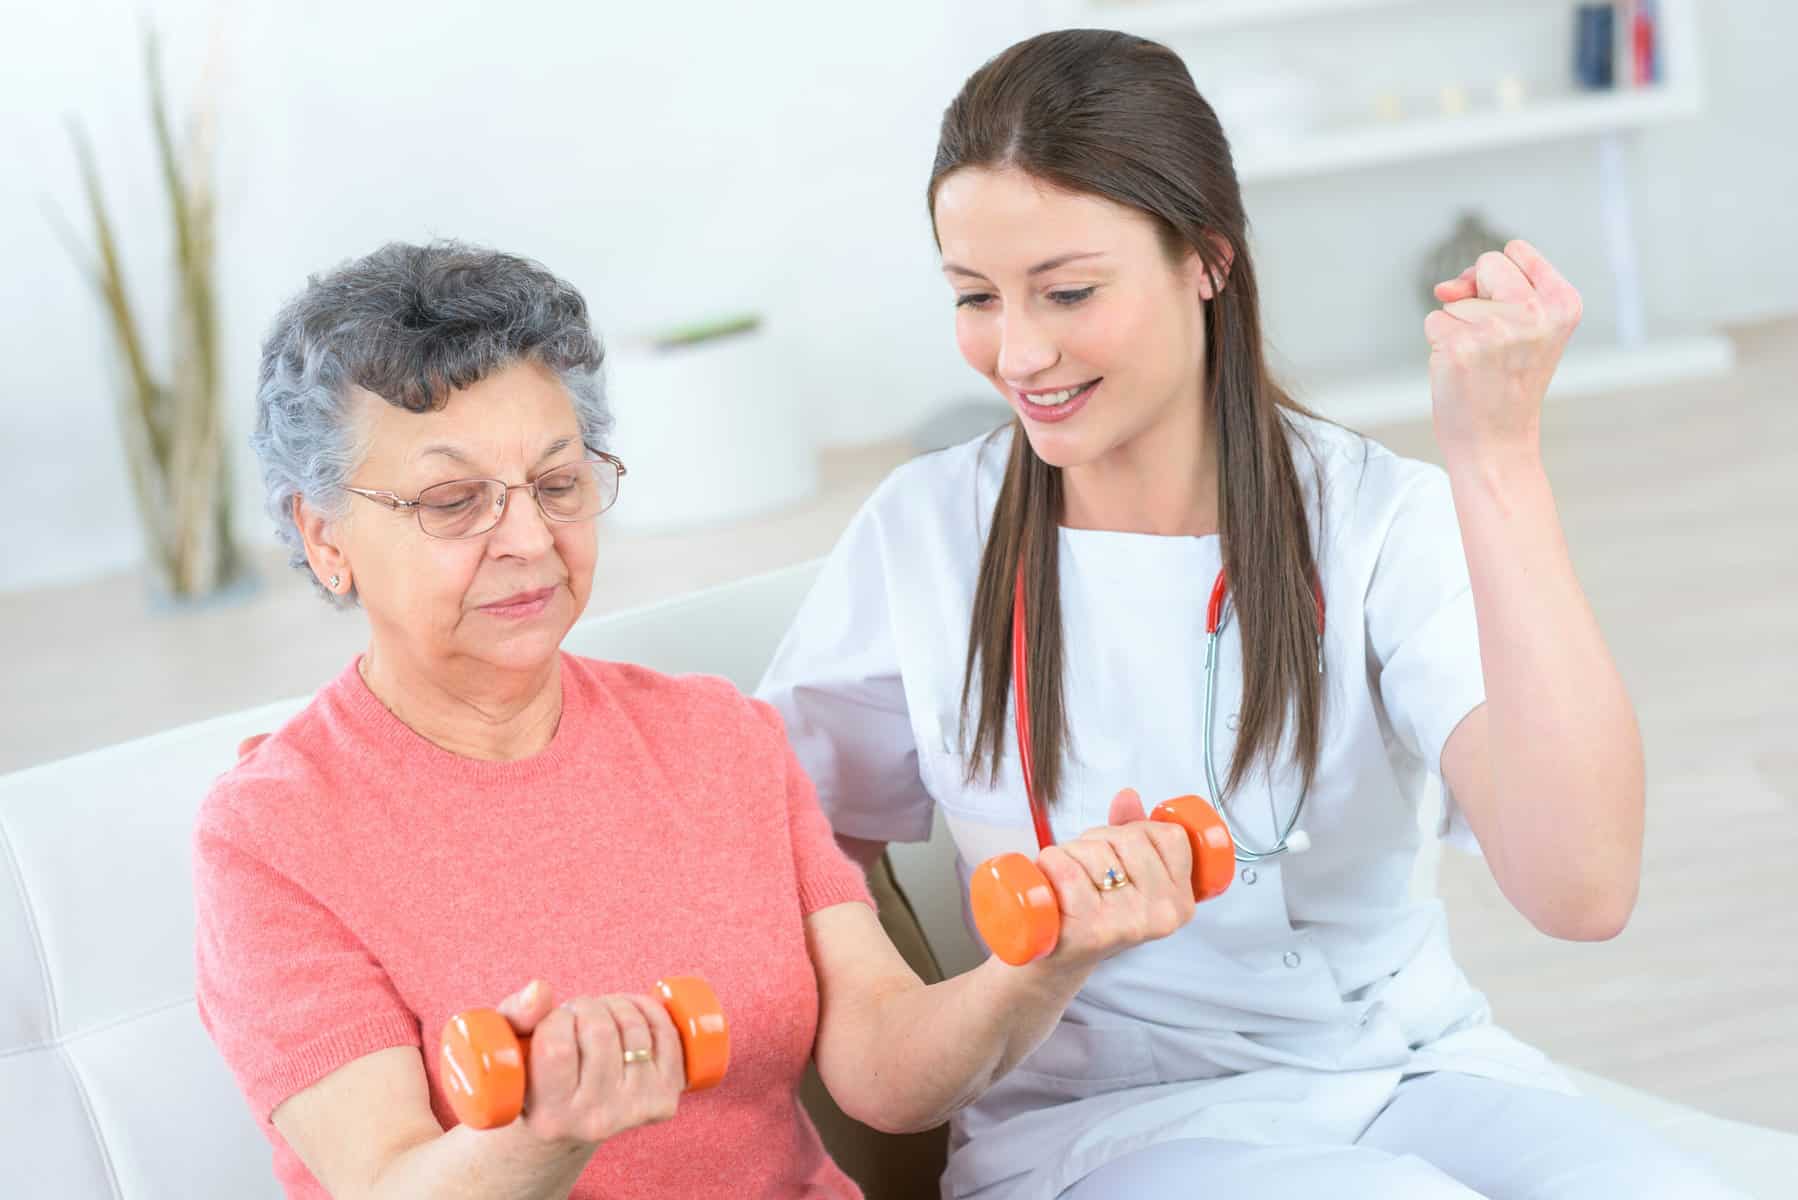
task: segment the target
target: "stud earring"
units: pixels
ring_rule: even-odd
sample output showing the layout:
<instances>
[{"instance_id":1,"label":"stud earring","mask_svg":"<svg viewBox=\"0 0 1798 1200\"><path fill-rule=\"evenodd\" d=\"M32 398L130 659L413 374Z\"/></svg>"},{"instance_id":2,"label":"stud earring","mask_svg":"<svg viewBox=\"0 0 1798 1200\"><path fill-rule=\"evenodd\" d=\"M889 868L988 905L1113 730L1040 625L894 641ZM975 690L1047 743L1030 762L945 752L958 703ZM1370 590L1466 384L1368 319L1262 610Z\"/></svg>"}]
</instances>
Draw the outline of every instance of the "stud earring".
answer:
<instances>
[{"instance_id":1,"label":"stud earring","mask_svg":"<svg viewBox=\"0 0 1798 1200\"><path fill-rule=\"evenodd\" d=\"M340 587L341 575L335 574L330 578L328 586L332 591L336 591Z\"/></svg>"}]
</instances>

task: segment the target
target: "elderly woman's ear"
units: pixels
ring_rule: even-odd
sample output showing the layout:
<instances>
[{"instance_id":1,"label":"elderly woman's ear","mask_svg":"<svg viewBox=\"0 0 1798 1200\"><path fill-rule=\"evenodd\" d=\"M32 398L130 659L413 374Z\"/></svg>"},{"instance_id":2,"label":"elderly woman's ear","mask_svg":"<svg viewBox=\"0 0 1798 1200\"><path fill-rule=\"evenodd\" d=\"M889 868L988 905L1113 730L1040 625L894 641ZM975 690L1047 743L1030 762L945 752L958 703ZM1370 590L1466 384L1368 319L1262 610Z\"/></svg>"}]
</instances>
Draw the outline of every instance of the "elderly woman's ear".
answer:
<instances>
[{"instance_id":1,"label":"elderly woman's ear","mask_svg":"<svg viewBox=\"0 0 1798 1200\"><path fill-rule=\"evenodd\" d=\"M346 555L335 539L335 532L330 519L305 503L302 497L296 494L291 499L293 519L303 541L308 562L319 581L328 591L338 596L348 595L352 587L352 578Z\"/></svg>"}]
</instances>

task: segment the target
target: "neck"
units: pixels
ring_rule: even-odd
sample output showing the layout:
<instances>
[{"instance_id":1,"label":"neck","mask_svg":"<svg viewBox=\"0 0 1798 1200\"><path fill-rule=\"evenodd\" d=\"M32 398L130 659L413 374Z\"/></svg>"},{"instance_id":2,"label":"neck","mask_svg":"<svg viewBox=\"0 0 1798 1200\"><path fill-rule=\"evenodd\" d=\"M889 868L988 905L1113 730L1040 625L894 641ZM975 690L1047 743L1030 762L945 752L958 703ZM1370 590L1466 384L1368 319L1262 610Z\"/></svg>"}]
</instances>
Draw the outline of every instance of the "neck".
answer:
<instances>
[{"instance_id":1,"label":"neck","mask_svg":"<svg viewBox=\"0 0 1798 1200\"><path fill-rule=\"evenodd\" d=\"M506 761L529 757L544 750L554 737L562 712L561 655L552 655L547 663L528 671L508 671L466 660L426 666L379 645L377 639L358 663L363 678L376 698L405 725L441 748L467 758Z\"/></svg>"},{"instance_id":2,"label":"neck","mask_svg":"<svg viewBox=\"0 0 1798 1200\"><path fill-rule=\"evenodd\" d=\"M1142 431L1089 463L1063 468L1063 524L1071 528L1177 536L1206 536L1220 531L1216 449L1202 404L1178 405L1166 419Z\"/></svg>"}]
</instances>

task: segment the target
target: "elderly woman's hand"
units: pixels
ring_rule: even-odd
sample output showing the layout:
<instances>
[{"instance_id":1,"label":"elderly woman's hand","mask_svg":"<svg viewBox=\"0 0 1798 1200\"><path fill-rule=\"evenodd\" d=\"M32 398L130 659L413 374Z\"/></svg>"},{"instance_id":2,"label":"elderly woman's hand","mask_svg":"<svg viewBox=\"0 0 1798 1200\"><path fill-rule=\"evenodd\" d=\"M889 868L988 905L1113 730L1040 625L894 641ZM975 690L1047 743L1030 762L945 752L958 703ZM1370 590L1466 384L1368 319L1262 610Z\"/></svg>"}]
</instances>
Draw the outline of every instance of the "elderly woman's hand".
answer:
<instances>
[{"instance_id":1,"label":"elderly woman's hand","mask_svg":"<svg viewBox=\"0 0 1798 1200\"><path fill-rule=\"evenodd\" d=\"M522 1125L538 1140L587 1150L628 1129L665 1121L674 1116L685 1082L683 1050L677 1030L663 1005L644 995L581 996L556 1005L547 984L535 981L497 1006L518 1033L531 1035Z\"/></svg>"},{"instance_id":2,"label":"elderly woman's hand","mask_svg":"<svg viewBox=\"0 0 1798 1200\"><path fill-rule=\"evenodd\" d=\"M1192 892L1192 848L1185 831L1176 824L1148 820L1137 792L1125 788L1111 802L1108 825L1089 830L1076 839L1044 849L1037 862L1056 890L1061 910L1060 936L1053 952L1042 961L1047 968L1086 971L1121 950L1170 935L1188 922L1197 907Z\"/></svg>"}]
</instances>

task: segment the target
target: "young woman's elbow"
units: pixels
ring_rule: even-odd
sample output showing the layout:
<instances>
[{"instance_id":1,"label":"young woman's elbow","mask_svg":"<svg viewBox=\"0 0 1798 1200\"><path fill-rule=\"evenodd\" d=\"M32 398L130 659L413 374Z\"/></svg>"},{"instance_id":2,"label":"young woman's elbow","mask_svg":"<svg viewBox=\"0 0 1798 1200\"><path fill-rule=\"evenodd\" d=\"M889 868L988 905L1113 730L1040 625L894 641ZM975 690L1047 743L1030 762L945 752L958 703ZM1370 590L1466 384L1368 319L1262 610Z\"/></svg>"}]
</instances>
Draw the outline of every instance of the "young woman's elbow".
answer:
<instances>
[{"instance_id":1,"label":"young woman's elbow","mask_svg":"<svg viewBox=\"0 0 1798 1200\"><path fill-rule=\"evenodd\" d=\"M1638 895L1638 880L1633 875L1604 881L1595 881L1540 914L1532 915L1532 922L1543 934L1563 940L1589 942L1608 941L1620 935L1626 927L1634 910Z\"/></svg>"}]
</instances>

